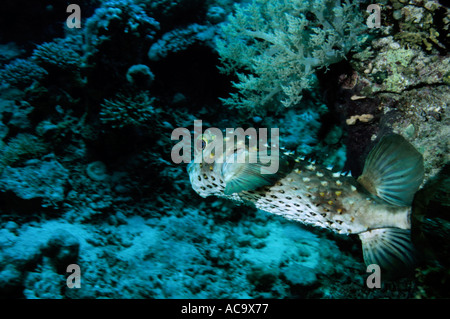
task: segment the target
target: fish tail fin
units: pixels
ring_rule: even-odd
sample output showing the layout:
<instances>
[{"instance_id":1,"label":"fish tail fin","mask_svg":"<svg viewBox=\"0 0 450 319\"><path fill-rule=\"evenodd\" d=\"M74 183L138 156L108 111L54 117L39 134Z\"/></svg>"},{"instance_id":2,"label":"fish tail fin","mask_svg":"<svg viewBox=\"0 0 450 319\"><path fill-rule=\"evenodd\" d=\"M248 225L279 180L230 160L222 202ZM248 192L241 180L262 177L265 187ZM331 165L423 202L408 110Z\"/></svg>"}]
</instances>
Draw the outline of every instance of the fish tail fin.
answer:
<instances>
[{"instance_id":1,"label":"fish tail fin","mask_svg":"<svg viewBox=\"0 0 450 319\"><path fill-rule=\"evenodd\" d=\"M382 138L380 142L371 150L366 160L362 175L358 178L358 182L365 187L368 191L391 205L398 206L410 206L412 202L414 195L422 183L424 174L423 157L412 145L401 136L396 134L392 134Z\"/></svg>"},{"instance_id":2,"label":"fish tail fin","mask_svg":"<svg viewBox=\"0 0 450 319\"><path fill-rule=\"evenodd\" d=\"M379 228L360 233L359 236L362 242L363 255L366 265L377 264L388 277L394 277L398 275L403 274L413 269L416 262L416 256L414 247L411 240L410 231L405 229L393 228Z\"/></svg>"},{"instance_id":3,"label":"fish tail fin","mask_svg":"<svg viewBox=\"0 0 450 319\"><path fill-rule=\"evenodd\" d=\"M417 192L414 198L412 206L411 223L411 234L413 242L425 261L439 261L445 267L450 267L450 243L448 239L450 235L450 163L446 163L440 171L425 184L422 189Z\"/></svg>"}]
</instances>

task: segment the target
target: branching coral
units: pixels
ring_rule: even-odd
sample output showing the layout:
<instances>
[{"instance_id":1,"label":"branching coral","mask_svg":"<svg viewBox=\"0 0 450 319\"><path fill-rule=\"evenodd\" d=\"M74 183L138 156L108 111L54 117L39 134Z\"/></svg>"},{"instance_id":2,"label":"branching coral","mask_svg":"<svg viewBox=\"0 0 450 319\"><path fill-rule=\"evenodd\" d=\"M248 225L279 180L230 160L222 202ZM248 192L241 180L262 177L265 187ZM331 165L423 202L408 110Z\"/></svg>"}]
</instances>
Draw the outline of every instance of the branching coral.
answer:
<instances>
[{"instance_id":1,"label":"branching coral","mask_svg":"<svg viewBox=\"0 0 450 319\"><path fill-rule=\"evenodd\" d=\"M438 1L430 0L421 1L415 0L406 1L402 0L390 0L389 2L392 6L393 11L392 16L395 22L397 31L393 37L402 44L412 48L422 47L429 53L434 47L444 54L450 41L448 33L450 26L450 10Z\"/></svg>"},{"instance_id":2,"label":"branching coral","mask_svg":"<svg viewBox=\"0 0 450 319\"><path fill-rule=\"evenodd\" d=\"M157 61L166 57L170 53L176 53L185 50L195 44L204 44L212 46L213 39L217 28L197 24L193 24L185 28L173 30L167 33L159 40L152 45L148 54L149 59L153 61Z\"/></svg>"},{"instance_id":3,"label":"branching coral","mask_svg":"<svg viewBox=\"0 0 450 319\"><path fill-rule=\"evenodd\" d=\"M70 43L70 37L65 39L57 39L52 42L47 42L40 45L35 49L32 55L33 59L39 64L43 66L51 66L56 67L60 69L67 70L79 68L81 65L82 61L80 53L75 50L74 44Z\"/></svg>"},{"instance_id":4,"label":"branching coral","mask_svg":"<svg viewBox=\"0 0 450 319\"><path fill-rule=\"evenodd\" d=\"M105 100L103 104L101 105L100 118L103 123L109 125L114 128L119 128L131 126L138 126L147 123L155 116L156 112L153 106L155 99L148 96L148 92L141 92L137 94L129 96L121 94L118 94L113 100Z\"/></svg>"},{"instance_id":5,"label":"branching coral","mask_svg":"<svg viewBox=\"0 0 450 319\"><path fill-rule=\"evenodd\" d=\"M239 82L233 84L239 93L232 93L231 97L223 100L226 105L261 113L265 109L279 110L280 102L286 107L298 104L302 97L302 90L312 88L314 70L342 60L351 49L358 47L358 37L365 27L360 14L355 5L346 0L342 6L337 0L311 1L297 0L286 1L254 0L248 5L236 5L236 11L222 27L224 38L217 41L217 48L223 63L222 71L229 73L236 73Z\"/></svg>"},{"instance_id":6,"label":"branching coral","mask_svg":"<svg viewBox=\"0 0 450 319\"><path fill-rule=\"evenodd\" d=\"M0 82L3 82L19 88L25 88L29 86L35 82L43 79L48 73L45 69L41 67L34 62L30 60L21 59L17 59L12 62L4 67L4 69L0 70Z\"/></svg>"}]
</instances>

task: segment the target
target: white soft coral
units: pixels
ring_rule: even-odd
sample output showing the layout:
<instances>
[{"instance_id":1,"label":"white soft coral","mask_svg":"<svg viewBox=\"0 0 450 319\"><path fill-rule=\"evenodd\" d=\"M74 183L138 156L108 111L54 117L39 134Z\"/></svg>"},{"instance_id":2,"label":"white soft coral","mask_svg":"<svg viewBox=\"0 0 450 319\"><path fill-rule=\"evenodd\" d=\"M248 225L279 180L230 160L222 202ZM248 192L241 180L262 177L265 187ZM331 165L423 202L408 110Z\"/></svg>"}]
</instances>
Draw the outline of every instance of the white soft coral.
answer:
<instances>
[{"instance_id":1,"label":"white soft coral","mask_svg":"<svg viewBox=\"0 0 450 319\"><path fill-rule=\"evenodd\" d=\"M313 74L315 69L328 66L341 60L354 47L358 45L357 37L365 28L361 15L356 6L347 1L342 5L337 0L254 0L247 5L236 5L236 10L222 26L223 37L215 42L223 64L222 71L229 73L236 73L239 82L232 85L239 91L222 100L227 105L259 113L269 109L277 109L282 105L288 107L298 104L302 97L302 91L311 88L314 82Z\"/></svg>"}]
</instances>

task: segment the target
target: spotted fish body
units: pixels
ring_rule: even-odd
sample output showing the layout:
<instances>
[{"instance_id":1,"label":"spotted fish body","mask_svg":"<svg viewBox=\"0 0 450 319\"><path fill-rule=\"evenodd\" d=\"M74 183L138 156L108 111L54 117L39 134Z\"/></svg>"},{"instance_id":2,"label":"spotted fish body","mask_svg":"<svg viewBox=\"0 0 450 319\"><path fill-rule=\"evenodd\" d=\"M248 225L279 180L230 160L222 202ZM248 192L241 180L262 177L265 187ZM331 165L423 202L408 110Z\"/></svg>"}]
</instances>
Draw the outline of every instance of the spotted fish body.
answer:
<instances>
[{"instance_id":1,"label":"spotted fish body","mask_svg":"<svg viewBox=\"0 0 450 319\"><path fill-rule=\"evenodd\" d=\"M230 199L241 203L252 204L257 208L292 220L329 229L341 234L358 234L363 242L363 252L366 263L377 263L386 268L403 264L409 265L413 263L413 250L409 236L411 207L409 202L422 181L423 167L420 154L408 143L399 136L395 136L372 151L368 158L371 162L367 162L363 176L356 180L354 178L301 159L290 160L289 170L273 183L252 189L246 189L227 195L225 191L226 185L223 169L223 163L191 163L188 167L192 187L201 197L215 196ZM395 155L415 157L411 164L403 162ZM376 181L372 184L366 179L372 175L383 175L380 181ZM416 176L405 177L405 171L399 172L400 167L406 167L414 167L408 172ZM412 189L407 193L400 193L405 185ZM407 197L406 202L396 197L398 193ZM406 148L405 152L398 154L397 150Z\"/></svg>"},{"instance_id":2,"label":"spotted fish body","mask_svg":"<svg viewBox=\"0 0 450 319\"><path fill-rule=\"evenodd\" d=\"M243 203L253 203L256 208L297 221L315 226L331 229L341 234L357 234L371 229L385 227L396 227L406 229L410 228L409 217L410 207L393 207L375 199L368 193L364 191L354 178L337 173L306 161L298 161L288 175L271 186L264 186L255 190L243 191L238 194L224 195L225 184L221 176L216 174L212 164L200 165L190 169L191 183L195 191L202 197L215 196L229 199Z\"/></svg>"}]
</instances>

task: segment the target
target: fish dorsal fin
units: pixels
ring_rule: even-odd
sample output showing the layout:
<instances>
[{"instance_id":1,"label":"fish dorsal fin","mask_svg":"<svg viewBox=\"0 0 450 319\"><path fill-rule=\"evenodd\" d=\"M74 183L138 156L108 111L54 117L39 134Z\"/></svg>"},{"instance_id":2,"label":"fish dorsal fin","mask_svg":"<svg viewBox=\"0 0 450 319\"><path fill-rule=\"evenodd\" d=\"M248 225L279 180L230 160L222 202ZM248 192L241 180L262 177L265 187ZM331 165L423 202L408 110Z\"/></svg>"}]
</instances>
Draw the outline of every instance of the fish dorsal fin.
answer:
<instances>
[{"instance_id":1,"label":"fish dorsal fin","mask_svg":"<svg viewBox=\"0 0 450 319\"><path fill-rule=\"evenodd\" d=\"M408 142L402 136L395 134L384 136L381 140L372 150L369 154L366 160L362 175L358 178L358 182L366 188L369 192L390 204L396 206L410 206L412 202L414 195L423 181L424 169L422 155Z\"/></svg>"},{"instance_id":2,"label":"fish dorsal fin","mask_svg":"<svg viewBox=\"0 0 450 319\"><path fill-rule=\"evenodd\" d=\"M410 230L395 228L379 228L360 233L359 236L362 242L363 255L366 265L375 264L379 265L382 269L387 271L392 274L405 271L410 270L414 267L416 261L415 250L410 237Z\"/></svg>"},{"instance_id":3,"label":"fish dorsal fin","mask_svg":"<svg viewBox=\"0 0 450 319\"><path fill-rule=\"evenodd\" d=\"M272 185L277 181L288 173L290 165L289 161L284 157L280 156L276 157L264 156L257 155L258 161L255 163L250 163L246 161L245 163L237 163L236 160L232 163L225 162L222 168L222 175L226 184L225 190L224 191L225 195L229 195L243 191L253 190L263 186ZM273 174L269 169L270 164L265 163L269 163L278 165L278 170Z\"/></svg>"}]
</instances>

